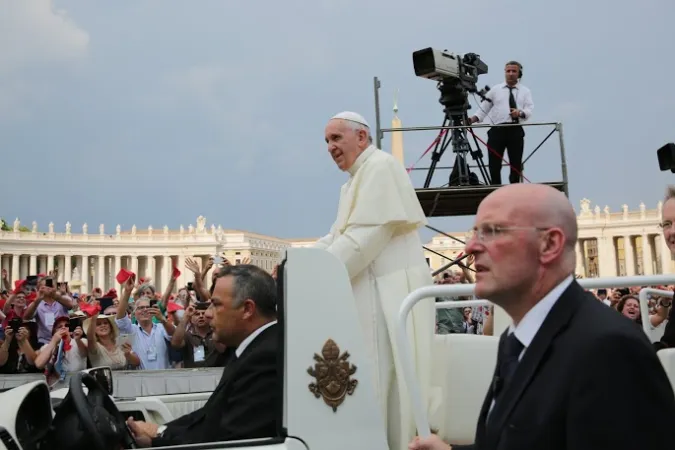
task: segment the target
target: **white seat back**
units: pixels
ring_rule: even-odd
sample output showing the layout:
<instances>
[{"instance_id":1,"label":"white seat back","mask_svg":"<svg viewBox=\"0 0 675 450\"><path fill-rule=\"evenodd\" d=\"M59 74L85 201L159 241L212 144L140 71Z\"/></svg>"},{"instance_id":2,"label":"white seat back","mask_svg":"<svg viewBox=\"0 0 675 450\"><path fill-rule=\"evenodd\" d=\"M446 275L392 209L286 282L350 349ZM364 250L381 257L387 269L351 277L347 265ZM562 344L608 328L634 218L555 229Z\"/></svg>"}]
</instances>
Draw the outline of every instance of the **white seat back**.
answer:
<instances>
[{"instance_id":1,"label":"white seat back","mask_svg":"<svg viewBox=\"0 0 675 450\"><path fill-rule=\"evenodd\" d=\"M666 348L668 349L663 349L657 352L657 354L661 362L670 381L671 385L675 392L675 348Z\"/></svg>"},{"instance_id":2,"label":"white seat back","mask_svg":"<svg viewBox=\"0 0 675 450\"><path fill-rule=\"evenodd\" d=\"M324 450L342 450L355 447L373 450L386 450L388 446L382 414L374 385L373 361L366 349L365 342L348 273L343 263L327 251L316 249L294 248L287 250L287 262L283 271L283 279L285 310L285 366L284 425L290 435L301 437L308 448L320 448Z\"/></svg>"},{"instance_id":3,"label":"white seat back","mask_svg":"<svg viewBox=\"0 0 675 450\"><path fill-rule=\"evenodd\" d=\"M473 444L480 410L493 377L496 361L499 337L464 334L448 334L446 335L436 335L434 343L434 363L432 377L432 385L441 388L443 398L434 402L438 407L430 418L430 423L439 428L438 434L447 441L457 444Z\"/></svg>"}]
</instances>

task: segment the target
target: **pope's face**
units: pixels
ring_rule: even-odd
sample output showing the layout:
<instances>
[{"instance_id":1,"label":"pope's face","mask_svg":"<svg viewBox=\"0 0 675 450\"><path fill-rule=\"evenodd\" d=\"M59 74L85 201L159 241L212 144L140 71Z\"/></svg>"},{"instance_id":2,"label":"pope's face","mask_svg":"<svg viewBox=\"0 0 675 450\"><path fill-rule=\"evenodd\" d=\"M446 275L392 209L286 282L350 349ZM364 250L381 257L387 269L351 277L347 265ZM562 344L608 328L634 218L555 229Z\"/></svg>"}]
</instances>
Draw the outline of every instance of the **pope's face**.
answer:
<instances>
[{"instance_id":1,"label":"pope's face","mask_svg":"<svg viewBox=\"0 0 675 450\"><path fill-rule=\"evenodd\" d=\"M363 150L368 147L368 138L367 133L363 130L356 131L352 128L342 119L333 119L328 122L325 131L325 139L329 153L341 171L347 171L354 163Z\"/></svg>"}]
</instances>

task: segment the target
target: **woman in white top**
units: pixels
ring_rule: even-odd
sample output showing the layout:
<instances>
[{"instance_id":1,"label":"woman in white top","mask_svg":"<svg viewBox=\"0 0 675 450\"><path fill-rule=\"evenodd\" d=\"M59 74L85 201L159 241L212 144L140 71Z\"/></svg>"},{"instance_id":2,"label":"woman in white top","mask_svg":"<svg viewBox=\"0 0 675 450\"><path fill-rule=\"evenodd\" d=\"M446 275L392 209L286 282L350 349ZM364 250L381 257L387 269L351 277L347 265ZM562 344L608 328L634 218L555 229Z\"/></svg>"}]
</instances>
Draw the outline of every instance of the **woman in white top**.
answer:
<instances>
[{"instance_id":1,"label":"woman in white top","mask_svg":"<svg viewBox=\"0 0 675 450\"><path fill-rule=\"evenodd\" d=\"M49 386L60 379L64 379L66 373L77 372L86 369L87 346L87 340L83 338L83 333L81 327L77 327L72 334L69 329L70 320L68 316L63 316L55 319L52 329L52 337L50 341L42 346L36 353L35 362L35 367L45 372Z\"/></svg>"},{"instance_id":2,"label":"woman in white top","mask_svg":"<svg viewBox=\"0 0 675 450\"><path fill-rule=\"evenodd\" d=\"M135 367L140 365L140 360L132 351L130 342L125 342L118 346L117 339L119 334L119 330L115 322L115 315L98 315L94 321L91 317L84 321L84 326L88 339L87 343L89 359L92 367L100 367L105 366L109 367L113 370L125 370L128 364Z\"/></svg>"}]
</instances>

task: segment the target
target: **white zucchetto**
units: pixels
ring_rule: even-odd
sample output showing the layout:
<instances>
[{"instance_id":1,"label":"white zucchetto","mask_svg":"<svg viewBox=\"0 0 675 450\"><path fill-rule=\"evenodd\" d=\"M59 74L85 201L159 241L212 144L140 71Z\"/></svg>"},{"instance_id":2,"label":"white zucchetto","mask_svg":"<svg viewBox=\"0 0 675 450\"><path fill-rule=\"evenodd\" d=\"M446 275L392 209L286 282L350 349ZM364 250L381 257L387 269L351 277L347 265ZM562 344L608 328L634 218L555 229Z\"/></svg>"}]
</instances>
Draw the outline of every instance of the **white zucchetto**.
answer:
<instances>
[{"instance_id":1,"label":"white zucchetto","mask_svg":"<svg viewBox=\"0 0 675 450\"><path fill-rule=\"evenodd\" d=\"M361 124L368 128L371 128L367 122L364 117L357 113L348 111L344 111L335 115L330 119L341 119Z\"/></svg>"}]
</instances>

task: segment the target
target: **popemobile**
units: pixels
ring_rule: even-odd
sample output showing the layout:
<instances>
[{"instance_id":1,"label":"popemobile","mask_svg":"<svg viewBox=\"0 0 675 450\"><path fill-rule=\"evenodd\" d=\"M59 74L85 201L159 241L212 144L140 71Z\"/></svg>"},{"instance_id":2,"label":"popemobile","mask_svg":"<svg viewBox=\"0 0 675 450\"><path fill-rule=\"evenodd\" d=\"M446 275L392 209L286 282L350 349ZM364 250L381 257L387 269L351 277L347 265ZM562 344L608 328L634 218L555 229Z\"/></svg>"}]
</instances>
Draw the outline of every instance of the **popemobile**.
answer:
<instances>
[{"instance_id":1,"label":"popemobile","mask_svg":"<svg viewBox=\"0 0 675 450\"><path fill-rule=\"evenodd\" d=\"M284 397L277 407L278 423L276 435L261 439L165 447L179 449L220 449L244 447L254 450L301 449L341 450L346 448L389 449L373 386L371 361L366 356L349 278L343 264L325 250L300 248L289 250L278 272L279 305L278 311L280 350L278 365ZM63 449L115 450L137 448L125 424L126 417L162 424L201 407L217 384L222 368L113 373L109 368L96 368L76 374L51 390L41 376L30 382L26 377L2 377L6 387L0 395L0 449L12 450ZM493 374L499 337L464 334L435 335L433 384L437 389L433 405L425 405L420 395L406 335L406 319L414 305L423 298L472 295L473 285L439 285L421 288L410 294L402 304L396 334L402 349L404 373L411 397L403 405L412 409L420 436L431 432L430 422L442 438L457 444L473 442L479 411ZM586 288L675 284L675 275L585 279L579 282ZM673 386L675 382L675 349L665 349L658 353ZM496 308L495 336L505 329L508 321L504 312ZM647 309L647 296L653 294L673 296L671 292L642 289L641 308ZM316 321L315 317L331 317L330 321ZM472 305L489 303L483 300L472 300ZM464 302L439 306L452 307Z\"/></svg>"}]
</instances>

